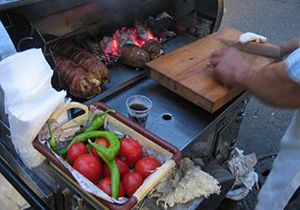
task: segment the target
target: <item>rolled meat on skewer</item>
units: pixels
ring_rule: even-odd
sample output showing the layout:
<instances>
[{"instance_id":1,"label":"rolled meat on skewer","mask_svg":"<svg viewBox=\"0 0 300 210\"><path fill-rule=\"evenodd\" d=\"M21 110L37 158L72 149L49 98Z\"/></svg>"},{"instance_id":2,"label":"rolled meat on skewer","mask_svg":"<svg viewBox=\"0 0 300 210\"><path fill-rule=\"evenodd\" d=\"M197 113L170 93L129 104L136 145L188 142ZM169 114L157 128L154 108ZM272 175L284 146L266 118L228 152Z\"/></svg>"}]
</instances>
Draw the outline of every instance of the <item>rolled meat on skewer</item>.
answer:
<instances>
[{"instance_id":1,"label":"rolled meat on skewer","mask_svg":"<svg viewBox=\"0 0 300 210\"><path fill-rule=\"evenodd\" d=\"M72 61L59 56L55 56L56 70L58 74L61 83L63 87L67 90L69 94L75 97L82 98L89 98L94 96L101 92L101 81L94 77L96 76L90 72L87 71L83 68L77 64L73 62Z\"/></svg>"}]
</instances>

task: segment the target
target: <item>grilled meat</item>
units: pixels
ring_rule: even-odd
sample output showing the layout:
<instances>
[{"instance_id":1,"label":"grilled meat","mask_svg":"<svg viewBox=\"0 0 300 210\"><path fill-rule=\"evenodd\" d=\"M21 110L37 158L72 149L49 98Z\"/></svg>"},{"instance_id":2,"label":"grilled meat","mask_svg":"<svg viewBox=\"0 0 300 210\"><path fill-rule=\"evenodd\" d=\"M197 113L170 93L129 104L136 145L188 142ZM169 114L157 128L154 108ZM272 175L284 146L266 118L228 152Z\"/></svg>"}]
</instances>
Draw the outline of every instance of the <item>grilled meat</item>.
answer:
<instances>
[{"instance_id":1,"label":"grilled meat","mask_svg":"<svg viewBox=\"0 0 300 210\"><path fill-rule=\"evenodd\" d=\"M101 81L101 83L105 84L109 82L110 78L109 77L109 72L105 65L101 62L100 58L95 54L93 54L86 50L78 47L69 42L58 41L50 47L59 55L66 58L71 60L75 63L79 65L90 73L92 73L97 80Z\"/></svg>"},{"instance_id":2,"label":"grilled meat","mask_svg":"<svg viewBox=\"0 0 300 210\"><path fill-rule=\"evenodd\" d=\"M144 67L146 63L150 61L150 57L148 53L144 50L135 45L131 44L125 44L121 49L121 59L122 63L133 67L140 68Z\"/></svg>"},{"instance_id":3,"label":"grilled meat","mask_svg":"<svg viewBox=\"0 0 300 210\"><path fill-rule=\"evenodd\" d=\"M151 60L156 58L160 56L163 52L162 48L158 41L154 40L155 39L151 39L149 40L143 45L142 49L143 49L147 52L148 52L149 55Z\"/></svg>"},{"instance_id":4,"label":"grilled meat","mask_svg":"<svg viewBox=\"0 0 300 210\"><path fill-rule=\"evenodd\" d=\"M62 57L56 56L55 58L56 68L60 81L63 87L67 90L69 94L75 97L82 98L89 98L96 95L100 92L101 92L101 80L95 77L96 76L92 73L83 68L79 65L73 62Z\"/></svg>"}]
</instances>

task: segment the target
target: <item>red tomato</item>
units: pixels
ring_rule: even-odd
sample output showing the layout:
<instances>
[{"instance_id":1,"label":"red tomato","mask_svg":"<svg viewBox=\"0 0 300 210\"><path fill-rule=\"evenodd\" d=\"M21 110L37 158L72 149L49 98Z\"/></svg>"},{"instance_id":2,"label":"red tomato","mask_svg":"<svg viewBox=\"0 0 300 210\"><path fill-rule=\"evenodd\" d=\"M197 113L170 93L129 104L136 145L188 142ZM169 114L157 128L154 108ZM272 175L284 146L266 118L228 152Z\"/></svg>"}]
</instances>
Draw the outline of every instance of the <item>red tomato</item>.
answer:
<instances>
[{"instance_id":1,"label":"red tomato","mask_svg":"<svg viewBox=\"0 0 300 210\"><path fill-rule=\"evenodd\" d=\"M93 155L89 154L84 154L80 156L75 160L73 167L75 169L92 182L95 183L98 181L102 174L103 167L101 162L98 158Z\"/></svg>"},{"instance_id":2,"label":"red tomato","mask_svg":"<svg viewBox=\"0 0 300 210\"><path fill-rule=\"evenodd\" d=\"M73 144L72 144L67 153L67 158L70 164L73 164L74 162L77 158L78 157L83 154L87 154L88 152L88 150L85 144L81 142L77 142Z\"/></svg>"},{"instance_id":3,"label":"red tomato","mask_svg":"<svg viewBox=\"0 0 300 210\"><path fill-rule=\"evenodd\" d=\"M120 141L120 152L119 150L121 160L122 160L128 164L129 166L133 166L138 160L142 158L142 149L140 145L136 140L129 138L125 138Z\"/></svg>"},{"instance_id":4,"label":"red tomato","mask_svg":"<svg viewBox=\"0 0 300 210\"><path fill-rule=\"evenodd\" d=\"M110 144L109 143L105 138L98 138L100 139L96 139L95 142L97 145L102 145L107 148L108 148ZM93 146L91 149L92 154L93 154L98 157L99 157L95 148Z\"/></svg>"},{"instance_id":5,"label":"red tomato","mask_svg":"<svg viewBox=\"0 0 300 210\"><path fill-rule=\"evenodd\" d=\"M135 168L136 172L140 174L144 179L148 177L156 168L160 166L160 163L155 158L151 157L144 157L138 161L135 166Z\"/></svg>"},{"instance_id":6,"label":"red tomato","mask_svg":"<svg viewBox=\"0 0 300 210\"><path fill-rule=\"evenodd\" d=\"M124 177L125 174L129 172L129 168L127 164L119 159L117 157L116 159L116 163L120 173L120 176L121 178ZM104 166L104 177L110 177L110 173L109 169L105 164Z\"/></svg>"},{"instance_id":7,"label":"red tomato","mask_svg":"<svg viewBox=\"0 0 300 210\"><path fill-rule=\"evenodd\" d=\"M111 196L111 182L110 177L105 177L107 178L102 179L97 186L107 194ZM125 195L124 187L122 182L120 181L118 196L119 197L124 197Z\"/></svg>"},{"instance_id":8,"label":"red tomato","mask_svg":"<svg viewBox=\"0 0 300 210\"><path fill-rule=\"evenodd\" d=\"M142 185L143 181L143 179L141 175L136 172L130 172L126 174L123 179L123 183L125 190L126 193L129 197L133 195L138 188Z\"/></svg>"}]
</instances>

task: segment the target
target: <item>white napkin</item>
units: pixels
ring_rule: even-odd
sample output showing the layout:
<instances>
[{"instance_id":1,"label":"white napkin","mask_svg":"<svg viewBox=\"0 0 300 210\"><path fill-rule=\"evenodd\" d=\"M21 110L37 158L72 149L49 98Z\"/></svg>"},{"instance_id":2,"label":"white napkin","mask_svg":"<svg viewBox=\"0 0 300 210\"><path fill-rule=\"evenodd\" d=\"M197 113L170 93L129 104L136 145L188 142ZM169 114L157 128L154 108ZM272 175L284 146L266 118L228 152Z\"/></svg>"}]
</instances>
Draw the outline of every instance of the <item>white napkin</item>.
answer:
<instances>
[{"instance_id":1,"label":"white napkin","mask_svg":"<svg viewBox=\"0 0 300 210\"><path fill-rule=\"evenodd\" d=\"M39 165L44 159L44 157L32 147L32 142L40 130L52 113L58 106L63 104L66 93L65 91L57 92L51 85L51 77L53 72L44 57L41 49L31 49L29 50L15 54L0 62L0 86L4 93L4 107L2 107L2 113L5 109L5 113L8 114L8 118L11 138L16 150L26 165L31 168Z\"/></svg>"},{"instance_id":2,"label":"white napkin","mask_svg":"<svg viewBox=\"0 0 300 210\"><path fill-rule=\"evenodd\" d=\"M49 89L45 94L42 94L34 99L34 100L11 107L9 107L8 112L10 128L11 136L15 148L20 155L22 159L28 166L33 167L39 165L44 159L44 157L40 155L40 153L34 149L31 143L47 120L56 108L60 105L64 103L65 91L57 92L53 89Z\"/></svg>"},{"instance_id":3,"label":"white napkin","mask_svg":"<svg viewBox=\"0 0 300 210\"><path fill-rule=\"evenodd\" d=\"M4 98L5 112L6 114L9 106L24 102L29 101L37 95L46 90L51 88L51 79L53 72L45 59L41 49L30 49L13 55L5 59L0 62L0 84L2 89L4 93Z\"/></svg>"}]
</instances>

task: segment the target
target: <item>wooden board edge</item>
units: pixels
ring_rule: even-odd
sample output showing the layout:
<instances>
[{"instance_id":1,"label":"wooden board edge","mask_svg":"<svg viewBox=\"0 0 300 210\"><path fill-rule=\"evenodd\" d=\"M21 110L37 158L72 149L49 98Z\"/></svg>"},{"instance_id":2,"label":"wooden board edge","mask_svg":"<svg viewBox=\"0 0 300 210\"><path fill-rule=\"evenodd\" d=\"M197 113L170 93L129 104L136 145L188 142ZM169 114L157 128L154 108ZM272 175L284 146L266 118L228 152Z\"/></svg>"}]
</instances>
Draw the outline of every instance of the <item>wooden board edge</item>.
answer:
<instances>
[{"instance_id":1,"label":"wooden board edge","mask_svg":"<svg viewBox=\"0 0 300 210\"><path fill-rule=\"evenodd\" d=\"M217 111L228 103L237 96L245 90L242 89L237 89L232 92L229 93L231 93L230 97L227 97L225 101L224 98L221 98L214 102L216 103L212 106L211 114L212 113L213 113Z\"/></svg>"},{"instance_id":2,"label":"wooden board edge","mask_svg":"<svg viewBox=\"0 0 300 210\"><path fill-rule=\"evenodd\" d=\"M171 78L167 77L166 75L162 74L161 73L151 69L149 69L149 73L150 77L161 85L165 87L175 93L179 95L187 100L186 93L190 94L192 97L190 98L194 98L198 100L188 100L191 102L195 104L201 108L211 113L213 113L213 103L204 97L199 95L190 89L178 83Z\"/></svg>"},{"instance_id":3,"label":"wooden board edge","mask_svg":"<svg viewBox=\"0 0 300 210\"><path fill-rule=\"evenodd\" d=\"M157 58L146 63L146 67L150 68L155 69L157 68L156 63L163 62L164 59L166 59L174 54L178 53L178 51L182 51L186 49L188 50L192 45L200 45L204 42L215 38L219 38L221 34L228 34L235 33L241 35L242 33L242 32L236 29L228 27L227 27L223 29L222 29L203 38L197 39L183 46L178 48L179 49L174 50L171 52L164 54ZM224 46L226 46L225 44Z\"/></svg>"}]
</instances>

